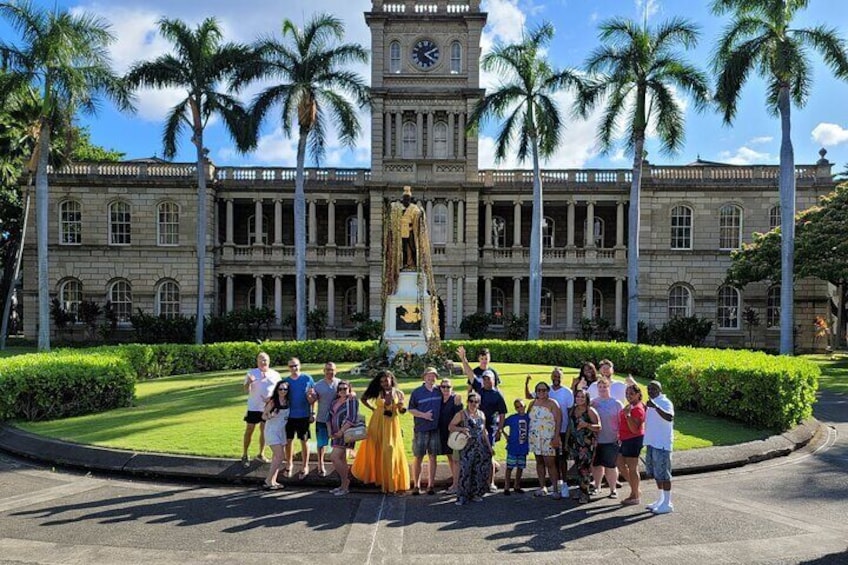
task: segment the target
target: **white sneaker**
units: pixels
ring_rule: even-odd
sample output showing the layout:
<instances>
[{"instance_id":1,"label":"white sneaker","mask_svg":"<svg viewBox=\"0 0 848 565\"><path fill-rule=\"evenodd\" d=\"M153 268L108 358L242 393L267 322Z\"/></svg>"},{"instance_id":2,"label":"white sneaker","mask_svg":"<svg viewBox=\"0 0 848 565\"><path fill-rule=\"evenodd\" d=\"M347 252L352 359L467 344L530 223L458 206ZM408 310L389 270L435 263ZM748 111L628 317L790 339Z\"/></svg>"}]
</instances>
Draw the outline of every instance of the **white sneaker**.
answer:
<instances>
[{"instance_id":1,"label":"white sneaker","mask_svg":"<svg viewBox=\"0 0 848 565\"><path fill-rule=\"evenodd\" d=\"M560 489L560 493L562 498L568 498L569 496L569 486L565 483L563 483Z\"/></svg>"},{"instance_id":2,"label":"white sneaker","mask_svg":"<svg viewBox=\"0 0 848 565\"><path fill-rule=\"evenodd\" d=\"M658 499L653 502L649 504L646 505L645 508L651 511L652 511L659 506L660 506L661 500L662 499Z\"/></svg>"},{"instance_id":3,"label":"white sneaker","mask_svg":"<svg viewBox=\"0 0 848 565\"><path fill-rule=\"evenodd\" d=\"M674 509L672 503L666 503L668 504L658 506L651 510L655 514L663 514L672 513Z\"/></svg>"}]
</instances>

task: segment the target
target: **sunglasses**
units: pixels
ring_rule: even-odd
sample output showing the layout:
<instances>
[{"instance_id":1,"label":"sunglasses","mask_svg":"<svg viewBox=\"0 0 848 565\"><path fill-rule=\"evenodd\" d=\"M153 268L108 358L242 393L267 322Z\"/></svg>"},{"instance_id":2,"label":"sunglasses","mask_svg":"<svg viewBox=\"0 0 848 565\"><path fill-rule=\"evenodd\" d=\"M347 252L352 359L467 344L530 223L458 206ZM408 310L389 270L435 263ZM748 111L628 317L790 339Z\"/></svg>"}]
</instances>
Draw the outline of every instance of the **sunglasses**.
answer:
<instances>
[{"instance_id":1,"label":"sunglasses","mask_svg":"<svg viewBox=\"0 0 848 565\"><path fill-rule=\"evenodd\" d=\"M474 403L475 404L479 404L480 401L478 400L469 400L468 403L470 404Z\"/></svg>"},{"instance_id":2,"label":"sunglasses","mask_svg":"<svg viewBox=\"0 0 848 565\"><path fill-rule=\"evenodd\" d=\"M445 389L449 389L453 387L450 385L440 385L440 387L438 388Z\"/></svg>"},{"instance_id":3,"label":"sunglasses","mask_svg":"<svg viewBox=\"0 0 848 565\"><path fill-rule=\"evenodd\" d=\"M549 389L545 388L539 388L535 389L535 392L539 393L540 392L548 392Z\"/></svg>"},{"instance_id":4,"label":"sunglasses","mask_svg":"<svg viewBox=\"0 0 848 565\"><path fill-rule=\"evenodd\" d=\"M288 368L292 369L296 369L299 368L299 365L288 365Z\"/></svg>"}]
</instances>

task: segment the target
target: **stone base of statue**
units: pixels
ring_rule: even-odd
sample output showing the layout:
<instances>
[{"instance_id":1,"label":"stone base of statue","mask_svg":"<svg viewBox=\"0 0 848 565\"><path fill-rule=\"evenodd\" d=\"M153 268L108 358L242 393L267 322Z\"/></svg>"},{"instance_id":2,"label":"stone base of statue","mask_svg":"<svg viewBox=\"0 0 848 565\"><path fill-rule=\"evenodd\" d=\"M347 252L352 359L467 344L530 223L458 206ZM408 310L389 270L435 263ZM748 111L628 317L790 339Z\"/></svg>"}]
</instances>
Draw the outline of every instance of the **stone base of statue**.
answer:
<instances>
[{"instance_id":1,"label":"stone base of statue","mask_svg":"<svg viewBox=\"0 0 848 565\"><path fill-rule=\"evenodd\" d=\"M415 271L403 271L399 273L397 288L395 293L386 297L384 317L384 332L383 339L388 348L390 361L400 352L422 355L428 353L428 342L435 337L428 334L430 325L425 321L431 319L431 300L429 295L421 296L419 286L419 273Z\"/></svg>"}]
</instances>

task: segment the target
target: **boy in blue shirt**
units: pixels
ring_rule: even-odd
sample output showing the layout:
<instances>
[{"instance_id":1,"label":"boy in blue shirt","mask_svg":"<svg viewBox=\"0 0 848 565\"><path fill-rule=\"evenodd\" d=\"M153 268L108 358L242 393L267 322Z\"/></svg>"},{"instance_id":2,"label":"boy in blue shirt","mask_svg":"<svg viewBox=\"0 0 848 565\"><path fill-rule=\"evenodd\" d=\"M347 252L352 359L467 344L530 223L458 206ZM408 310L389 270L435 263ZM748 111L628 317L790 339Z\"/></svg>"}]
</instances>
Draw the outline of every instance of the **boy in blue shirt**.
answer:
<instances>
[{"instance_id":1,"label":"boy in blue shirt","mask_svg":"<svg viewBox=\"0 0 848 565\"><path fill-rule=\"evenodd\" d=\"M517 493L523 493L520 483L523 472L526 465L526 458L529 452L529 426L530 420L523 400L517 398L514 402L515 413L506 418L503 425L504 428L509 428L509 432L506 449L507 453L504 495L510 495L510 483L512 471L514 468L516 473L512 489Z\"/></svg>"}]
</instances>

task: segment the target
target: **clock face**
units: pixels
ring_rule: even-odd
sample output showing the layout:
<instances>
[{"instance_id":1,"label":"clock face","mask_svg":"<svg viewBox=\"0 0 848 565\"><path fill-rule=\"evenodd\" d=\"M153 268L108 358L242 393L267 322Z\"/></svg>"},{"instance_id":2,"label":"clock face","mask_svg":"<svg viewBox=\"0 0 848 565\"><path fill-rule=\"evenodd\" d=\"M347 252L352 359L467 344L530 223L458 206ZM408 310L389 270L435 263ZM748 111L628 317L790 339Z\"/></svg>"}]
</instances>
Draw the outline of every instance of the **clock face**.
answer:
<instances>
[{"instance_id":1,"label":"clock face","mask_svg":"<svg viewBox=\"0 0 848 565\"><path fill-rule=\"evenodd\" d=\"M411 59L415 65L422 69L430 69L439 61L440 51L438 47L432 40L425 39L417 42L413 47L411 53Z\"/></svg>"}]
</instances>

